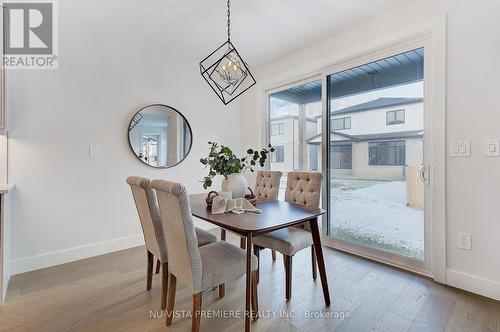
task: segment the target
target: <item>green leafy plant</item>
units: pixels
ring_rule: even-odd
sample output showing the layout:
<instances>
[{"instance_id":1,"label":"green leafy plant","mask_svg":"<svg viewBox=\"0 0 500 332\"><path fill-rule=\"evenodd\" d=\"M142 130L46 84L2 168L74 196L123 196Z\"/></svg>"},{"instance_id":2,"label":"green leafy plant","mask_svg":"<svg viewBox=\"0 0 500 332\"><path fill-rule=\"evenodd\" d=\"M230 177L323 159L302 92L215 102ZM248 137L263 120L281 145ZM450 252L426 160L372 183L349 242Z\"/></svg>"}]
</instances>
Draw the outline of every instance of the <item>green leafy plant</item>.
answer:
<instances>
[{"instance_id":1,"label":"green leafy plant","mask_svg":"<svg viewBox=\"0 0 500 332\"><path fill-rule=\"evenodd\" d=\"M267 149L256 150L248 149L246 156L241 158L237 157L229 147L213 142L207 142L210 146L209 155L205 158L201 158L200 161L204 166L209 168L208 175L204 177L202 181L204 190L212 185L213 178L217 175L222 175L226 179L231 174L249 171L254 172L254 168L258 165L264 167L266 161L269 153L276 150L269 144Z\"/></svg>"}]
</instances>

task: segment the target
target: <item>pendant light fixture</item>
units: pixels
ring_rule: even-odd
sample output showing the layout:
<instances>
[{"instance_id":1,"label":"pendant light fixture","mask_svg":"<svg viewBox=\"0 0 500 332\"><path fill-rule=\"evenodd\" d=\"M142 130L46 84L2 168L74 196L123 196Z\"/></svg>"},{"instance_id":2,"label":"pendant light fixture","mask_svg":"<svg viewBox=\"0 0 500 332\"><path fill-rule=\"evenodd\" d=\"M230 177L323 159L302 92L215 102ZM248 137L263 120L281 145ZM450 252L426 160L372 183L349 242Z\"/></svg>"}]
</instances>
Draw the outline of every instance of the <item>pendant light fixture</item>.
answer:
<instances>
[{"instance_id":1,"label":"pendant light fixture","mask_svg":"<svg viewBox=\"0 0 500 332\"><path fill-rule=\"evenodd\" d=\"M232 43L231 38L230 0L227 0L227 41L200 62L200 71L203 77L225 105L226 105L251 87L256 84L256 82L248 67Z\"/></svg>"}]
</instances>

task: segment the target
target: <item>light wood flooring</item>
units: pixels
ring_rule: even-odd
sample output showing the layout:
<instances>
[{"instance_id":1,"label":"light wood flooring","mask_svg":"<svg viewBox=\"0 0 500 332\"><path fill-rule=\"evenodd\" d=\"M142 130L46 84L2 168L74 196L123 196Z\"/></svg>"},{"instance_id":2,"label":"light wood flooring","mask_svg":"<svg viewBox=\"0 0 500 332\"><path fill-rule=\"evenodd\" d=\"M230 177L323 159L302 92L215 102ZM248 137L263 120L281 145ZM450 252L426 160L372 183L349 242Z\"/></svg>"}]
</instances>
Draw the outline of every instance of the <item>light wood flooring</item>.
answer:
<instances>
[{"instance_id":1,"label":"light wood flooring","mask_svg":"<svg viewBox=\"0 0 500 332\"><path fill-rule=\"evenodd\" d=\"M475 331L500 331L500 302L435 283L431 280L333 250L325 247L325 261L328 274L332 303L331 307L325 308L320 281L312 281L309 249L294 256L292 300L287 304L284 299L284 278L282 257L278 255L278 260L272 264L270 250L261 252L261 272L258 294L262 317L252 324L253 331ZM165 317L155 318L150 315L159 313L160 299L161 274L155 275L152 290L146 293L146 254L143 246L15 276L10 281L6 304L0 307L0 331L189 331L191 318L174 318L172 327L166 329ZM206 292L203 297L203 310L220 310L206 312L229 315L235 314L224 310L244 310L244 278L226 285L226 296L219 300L217 291ZM236 317L201 319L201 331L243 331L243 320ZM191 294L179 284L174 308L181 314L189 311L191 307Z\"/></svg>"}]
</instances>

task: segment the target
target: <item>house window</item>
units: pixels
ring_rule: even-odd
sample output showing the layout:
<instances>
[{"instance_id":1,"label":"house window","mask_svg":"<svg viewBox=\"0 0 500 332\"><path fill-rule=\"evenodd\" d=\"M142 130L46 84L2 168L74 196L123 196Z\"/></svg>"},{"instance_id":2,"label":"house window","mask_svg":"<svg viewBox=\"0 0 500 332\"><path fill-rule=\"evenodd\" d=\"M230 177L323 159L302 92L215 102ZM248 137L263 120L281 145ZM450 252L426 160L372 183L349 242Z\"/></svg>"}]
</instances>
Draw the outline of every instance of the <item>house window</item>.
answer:
<instances>
[{"instance_id":1,"label":"house window","mask_svg":"<svg viewBox=\"0 0 500 332\"><path fill-rule=\"evenodd\" d=\"M386 124L389 125L400 124L404 124L405 122L405 110L396 110L394 111L388 111L386 114Z\"/></svg>"},{"instance_id":2,"label":"house window","mask_svg":"<svg viewBox=\"0 0 500 332\"><path fill-rule=\"evenodd\" d=\"M271 136L283 135L284 133L284 123L274 123L276 124L271 124Z\"/></svg>"},{"instance_id":3,"label":"house window","mask_svg":"<svg viewBox=\"0 0 500 332\"><path fill-rule=\"evenodd\" d=\"M331 164L334 169L352 169L352 145L331 145Z\"/></svg>"},{"instance_id":4,"label":"house window","mask_svg":"<svg viewBox=\"0 0 500 332\"><path fill-rule=\"evenodd\" d=\"M281 163L284 162L284 146L274 146L275 151L271 153L271 162Z\"/></svg>"},{"instance_id":5,"label":"house window","mask_svg":"<svg viewBox=\"0 0 500 332\"><path fill-rule=\"evenodd\" d=\"M385 142L369 142L369 165L399 166L405 166L405 153L406 155L405 141L389 141Z\"/></svg>"},{"instance_id":6,"label":"house window","mask_svg":"<svg viewBox=\"0 0 500 332\"><path fill-rule=\"evenodd\" d=\"M347 129L351 129L351 118L349 117L344 118L332 119L332 123L331 124L333 130L340 130Z\"/></svg>"}]
</instances>

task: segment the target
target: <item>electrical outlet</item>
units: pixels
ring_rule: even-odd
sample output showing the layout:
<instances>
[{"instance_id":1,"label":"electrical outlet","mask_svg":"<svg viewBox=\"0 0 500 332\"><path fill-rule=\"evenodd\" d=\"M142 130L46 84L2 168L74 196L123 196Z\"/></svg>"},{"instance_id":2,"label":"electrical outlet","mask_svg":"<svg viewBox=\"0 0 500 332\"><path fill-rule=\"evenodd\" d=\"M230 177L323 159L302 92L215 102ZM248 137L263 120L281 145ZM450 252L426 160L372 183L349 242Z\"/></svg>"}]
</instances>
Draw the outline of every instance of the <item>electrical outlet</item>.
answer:
<instances>
[{"instance_id":1,"label":"electrical outlet","mask_svg":"<svg viewBox=\"0 0 500 332\"><path fill-rule=\"evenodd\" d=\"M466 250L471 250L471 234L467 233L458 232L458 248Z\"/></svg>"},{"instance_id":2,"label":"electrical outlet","mask_svg":"<svg viewBox=\"0 0 500 332\"><path fill-rule=\"evenodd\" d=\"M500 156L500 140L498 139L489 139L484 141L484 155L488 157L496 157Z\"/></svg>"}]
</instances>

